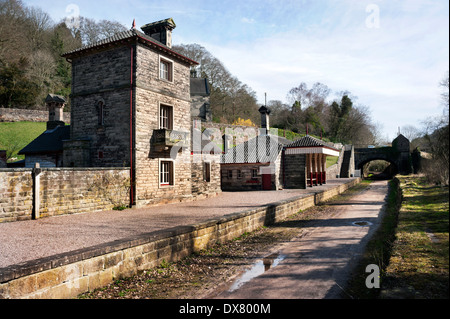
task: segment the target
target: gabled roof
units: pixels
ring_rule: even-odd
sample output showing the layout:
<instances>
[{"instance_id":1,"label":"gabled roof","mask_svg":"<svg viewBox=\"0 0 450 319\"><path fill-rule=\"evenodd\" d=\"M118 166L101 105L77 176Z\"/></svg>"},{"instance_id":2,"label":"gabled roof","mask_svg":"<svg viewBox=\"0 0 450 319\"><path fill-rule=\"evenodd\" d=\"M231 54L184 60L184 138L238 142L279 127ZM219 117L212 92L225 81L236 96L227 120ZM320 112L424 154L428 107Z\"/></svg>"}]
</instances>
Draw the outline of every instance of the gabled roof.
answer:
<instances>
[{"instance_id":1,"label":"gabled roof","mask_svg":"<svg viewBox=\"0 0 450 319\"><path fill-rule=\"evenodd\" d=\"M307 135L287 145L286 146L286 154L302 154L323 153L329 155L335 156L339 156L339 151L332 143L328 143L311 136Z\"/></svg>"},{"instance_id":2,"label":"gabled roof","mask_svg":"<svg viewBox=\"0 0 450 319\"><path fill-rule=\"evenodd\" d=\"M329 147L331 146L327 144L321 140L320 140L309 135L307 135L303 137L294 141L286 146L287 148L292 147L320 147L325 146Z\"/></svg>"},{"instance_id":3,"label":"gabled roof","mask_svg":"<svg viewBox=\"0 0 450 319\"><path fill-rule=\"evenodd\" d=\"M70 139L70 126L57 126L55 129L46 131L39 136L29 144L21 150L20 150L18 154L33 154L42 153L63 152L63 140L67 140Z\"/></svg>"},{"instance_id":4,"label":"gabled roof","mask_svg":"<svg viewBox=\"0 0 450 319\"><path fill-rule=\"evenodd\" d=\"M252 163L265 163L274 162L277 158L284 146L285 139L279 138L273 135L258 135L258 136L238 145L231 149L225 154L222 155L221 162L223 164Z\"/></svg>"},{"instance_id":5,"label":"gabled roof","mask_svg":"<svg viewBox=\"0 0 450 319\"><path fill-rule=\"evenodd\" d=\"M119 32L112 36L99 41L93 44L87 45L77 49L73 50L62 55L62 57L68 58L72 58L84 55L89 52L98 49L110 47L111 45L125 43L129 41L137 41L145 44L155 48L166 53L171 56L178 59L191 65L196 65L199 63L192 60L187 57L182 55L160 42L144 33L137 30L133 28L125 31Z\"/></svg>"}]
</instances>

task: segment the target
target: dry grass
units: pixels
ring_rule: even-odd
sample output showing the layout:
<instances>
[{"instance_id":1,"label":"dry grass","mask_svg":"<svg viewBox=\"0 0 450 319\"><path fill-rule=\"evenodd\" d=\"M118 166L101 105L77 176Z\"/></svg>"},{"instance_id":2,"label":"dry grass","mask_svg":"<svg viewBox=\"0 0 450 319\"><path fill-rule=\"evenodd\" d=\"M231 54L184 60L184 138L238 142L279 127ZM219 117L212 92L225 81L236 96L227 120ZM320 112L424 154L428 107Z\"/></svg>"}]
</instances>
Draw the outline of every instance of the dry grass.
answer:
<instances>
[{"instance_id":1,"label":"dry grass","mask_svg":"<svg viewBox=\"0 0 450 319\"><path fill-rule=\"evenodd\" d=\"M449 298L449 192L448 187L443 187L428 185L423 177L415 176L401 176L400 180L403 193L403 199L398 218L398 227L396 231L396 239L392 251L392 255L384 276L384 289L382 297L387 298L404 298L437 299Z\"/></svg>"}]
</instances>

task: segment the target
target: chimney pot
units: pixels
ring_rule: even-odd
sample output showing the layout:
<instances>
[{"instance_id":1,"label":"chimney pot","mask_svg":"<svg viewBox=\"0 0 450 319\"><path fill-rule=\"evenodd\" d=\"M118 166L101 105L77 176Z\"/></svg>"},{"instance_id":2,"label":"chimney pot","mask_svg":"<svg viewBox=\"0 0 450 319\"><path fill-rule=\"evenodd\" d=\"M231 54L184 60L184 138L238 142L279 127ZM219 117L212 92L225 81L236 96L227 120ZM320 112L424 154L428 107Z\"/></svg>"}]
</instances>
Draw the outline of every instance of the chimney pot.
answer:
<instances>
[{"instance_id":1,"label":"chimney pot","mask_svg":"<svg viewBox=\"0 0 450 319\"><path fill-rule=\"evenodd\" d=\"M172 31L176 26L172 18L167 19L147 24L141 27L142 31L147 35L167 46L170 48L172 47Z\"/></svg>"},{"instance_id":2,"label":"chimney pot","mask_svg":"<svg viewBox=\"0 0 450 319\"><path fill-rule=\"evenodd\" d=\"M66 101L64 97L58 95L52 94L48 94L48 95L45 101L49 112L49 118L47 122L47 130L53 129L57 127L58 126L64 126L65 124L63 118L63 111Z\"/></svg>"},{"instance_id":3,"label":"chimney pot","mask_svg":"<svg viewBox=\"0 0 450 319\"><path fill-rule=\"evenodd\" d=\"M259 111L261 114L261 128L264 129L265 129L265 133L268 134L269 132L270 127L269 126L269 116L271 112L271 110L265 106L262 106L259 110Z\"/></svg>"}]
</instances>

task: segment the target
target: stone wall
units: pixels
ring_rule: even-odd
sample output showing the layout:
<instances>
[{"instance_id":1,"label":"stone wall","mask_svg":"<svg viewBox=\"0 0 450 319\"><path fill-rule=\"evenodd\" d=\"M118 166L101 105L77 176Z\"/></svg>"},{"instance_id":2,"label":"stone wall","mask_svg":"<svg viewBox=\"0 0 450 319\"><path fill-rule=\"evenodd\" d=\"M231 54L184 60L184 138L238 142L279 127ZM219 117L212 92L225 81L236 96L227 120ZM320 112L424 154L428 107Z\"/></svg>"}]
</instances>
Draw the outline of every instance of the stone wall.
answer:
<instances>
[{"instance_id":1,"label":"stone wall","mask_svg":"<svg viewBox=\"0 0 450 319\"><path fill-rule=\"evenodd\" d=\"M0 122L18 122L22 121L41 122L47 122L49 119L49 112L46 110L17 109L12 108L0 108ZM63 119L65 123L70 123L71 117L70 112L64 112Z\"/></svg>"},{"instance_id":2,"label":"stone wall","mask_svg":"<svg viewBox=\"0 0 450 319\"><path fill-rule=\"evenodd\" d=\"M136 65L135 122L135 164L136 202L137 207L152 204L179 201L192 198L191 177L191 162L190 147L182 148L176 146L163 150L155 146L154 132L159 129L159 112L161 103L172 107L173 129L189 134L191 125L190 110L190 66L173 60L173 81L167 81L159 78L159 53L146 47L138 45L136 49ZM165 160L171 161L173 165L173 185L161 186L159 180L160 162Z\"/></svg>"},{"instance_id":3,"label":"stone wall","mask_svg":"<svg viewBox=\"0 0 450 319\"><path fill-rule=\"evenodd\" d=\"M239 212L192 225L182 226L156 232L140 235L132 239L117 241L79 250L40 260L35 260L16 266L0 269L0 298L11 299L27 298L42 299L54 299L73 298L82 293L103 287L115 280L134 275L140 271L156 267L163 262L175 262L193 253L212 246L217 243L223 243L233 239L243 234L257 229L262 226L269 225L281 221L291 215L315 205L328 198L346 190L360 182L359 177L332 189L319 193L302 197L292 198L255 209Z\"/></svg>"},{"instance_id":4,"label":"stone wall","mask_svg":"<svg viewBox=\"0 0 450 319\"><path fill-rule=\"evenodd\" d=\"M38 170L32 169L0 169L0 191L2 195L0 199L0 222L11 222L23 220L68 214L108 210L118 206L129 204L129 169L125 168L93 169L49 168L43 168ZM33 195L35 186L39 191L38 197ZM34 211L37 206L38 210Z\"/></svg>"},{"instance_id":5,"label":"stone wall","mask_svg":"<svg viewBox=\"0 0 450 319\"><path fill-rule=\"evenodd\" d=\"M192 157L191 178L192 196L198 199L202 198L216 195L221 192L221 178L220 155L204 154L193 154ZM206 180L205 171L205 163L209 163L210 167L209 181Z\"/></svg>"},{"instance_id":6,"label":"stone wall","mask_svg":"<svg viewBox=\"0 0 450 319\"><path fill-rule=\"evenodd\" d=\"M306 179L307 181L306 170L306 154L290 154L285 156L283 162L285 166L284 176L284 188L292 188L305 189L307 184Z\"/></svg>"},{"instance_id":7,"label":"stone wall","mask_svg":"<svg viewBox=\"0 0 450 319\"><path fill-rule=\"evenodd\" d=\"M341 168L343 161L345 149L343 146L340 151L340 154L337 163L331 166L326 169L326 176L327 180L330 179L334 179L339 177L340 175Z\"/></svg>"},{"instance_id":8,"label":"stone wall","mask_svg":"<svg viewBox=\"0 0 450 319\"><path fill-rule=\"evenodd\" d=\"M281 151L276 159L273 163L253 163L223 164L221 165L222 189L225 191L242 191L263 190L263 174L271 174L271 190L278 190L283 188L283 170L282 155ZM253 177L253 171L257 170L257 175ZM231 170L231 179L229 173Z\"/></svg>"},{"instance_id":9,"label":"stone wall","mask_svg":"<svg viewBox=\"0 0 450 319\"><path fill-rule=\"evenodd\" d=\"M4 168L0 170L0 222L7 222L31 219L31 216L33 208L33 184L32 169L19 168L17 169L10 169Z\"/></svg>"},{"instance_id":10,"label":"stone wall","mask_svg":"<svg viewBox=\"0 0 450 319\"><path fill-rule=\"evenodd\" d=\"M209 97L207 97L199 95L194 95L192 96L191 97L191 116L194 118L201 119L202 121L211 122L212 120L212 115L210 102Z\"/></svg>"},{"instance_id":11,"label":"stone wall","mask_svg":"<svg viewBox=\"0 0 450 319\"><path fill-rule=\"evenodd\" d=\"M88 150L82 150L83 153L87 153L89 157L89 167L130 167L130 153L129 149L130 139L130 109L131 49L125 46L73 59L72 64L72 79L71 114L72 118L71 131L71 140L89 141L89 145L83 145ZM77 150L72 151L70 147L80 147L69 142L65 144L65 163L73 163L77 166L79 161L76 157ZM98 121L102 110L99 104L103 104L103 121Z\"/></svg>"},{"instance_id":12,"label":"stone wall","mask_svg":"<svg viewBox=\"0 0 450 319\"><path fill-rule=\"evenodd\" d=\"M222 184L222 190L227 191L243 191L262 190L262 176L260 173L260 168L267 165L265 164L255 163L253 164L222 164L221 170ZM257 176L252 176L252 171L256 169L258 173ZM240 171L240 176L238 175Z\"/></svg>"},{"instance_id":13,"label":"stone wall","mask_svg":"<svg viewBox=\"0 0 450 319\"><path fill-rule=\"evenodd\" d=\"M51 154L34 154L26 155L25 160L25 167L30 168L34 167L36 163L39 163L41 168L48 167L46 168L55 167L61 167L62 163L63 157L61 153L53 153Z\"/></svg>"}]
</instances>

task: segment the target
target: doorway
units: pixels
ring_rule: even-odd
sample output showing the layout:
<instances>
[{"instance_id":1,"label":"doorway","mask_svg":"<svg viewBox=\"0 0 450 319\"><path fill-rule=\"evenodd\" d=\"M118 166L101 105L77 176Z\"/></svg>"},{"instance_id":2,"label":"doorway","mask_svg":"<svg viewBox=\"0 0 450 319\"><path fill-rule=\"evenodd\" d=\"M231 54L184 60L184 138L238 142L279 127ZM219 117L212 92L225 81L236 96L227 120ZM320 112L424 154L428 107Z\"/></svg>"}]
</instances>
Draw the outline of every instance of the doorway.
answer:
<instances>
[{"instance_id":1,"label":"doorway","mask_svg":"<svg viewBox=\"0 0 450 319\"><path fill-rule=\"evenodd\" d=\"M272 189L271 184L271 174L263 174L262 177L263 190L270 190Z\"/></svg>"}]
</instances>

